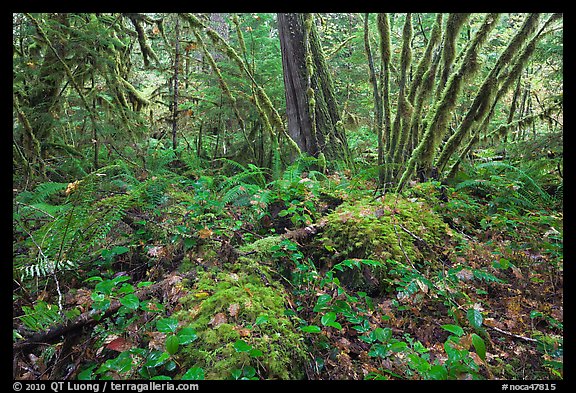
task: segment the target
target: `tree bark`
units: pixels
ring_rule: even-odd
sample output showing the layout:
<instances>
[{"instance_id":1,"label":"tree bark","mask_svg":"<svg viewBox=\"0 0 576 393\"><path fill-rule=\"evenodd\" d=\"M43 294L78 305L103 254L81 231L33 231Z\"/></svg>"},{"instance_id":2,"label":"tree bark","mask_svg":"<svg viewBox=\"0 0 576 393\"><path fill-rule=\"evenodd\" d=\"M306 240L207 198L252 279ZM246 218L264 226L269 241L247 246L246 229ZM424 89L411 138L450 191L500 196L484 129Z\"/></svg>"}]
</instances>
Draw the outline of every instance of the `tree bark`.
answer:
<instances>
[{"instance_id":1,"label":"tree bark","mask_svg":"<svg viewBox=\"0 0 576 393\"><path fill-rule=\"evenodd\" d=\"M278 18L278 27L282 57L282 61L286 102L286 113L288 121L288 133L297 144L302 151L317 157L319 152L318 140L312 129L311 114L309 110L310 98L307 91L309 74L306 64L306 53L304 39L305 31L303 14L294 13L279 13Z\"/></svg>"}]
</instances>

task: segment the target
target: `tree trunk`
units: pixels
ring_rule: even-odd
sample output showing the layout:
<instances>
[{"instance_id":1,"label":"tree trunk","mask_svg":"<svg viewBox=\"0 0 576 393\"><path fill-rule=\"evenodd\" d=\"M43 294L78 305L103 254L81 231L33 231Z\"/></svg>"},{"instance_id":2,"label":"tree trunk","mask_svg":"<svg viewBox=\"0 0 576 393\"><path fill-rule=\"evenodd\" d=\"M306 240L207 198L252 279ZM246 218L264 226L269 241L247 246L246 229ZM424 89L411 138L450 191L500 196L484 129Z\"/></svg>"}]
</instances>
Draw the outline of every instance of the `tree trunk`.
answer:
<instances>
[{"instance_id":1,"label":"tree trunk","mask_svg":"<svg viewBox=\"0 0 576 393\"><path fill-rule=\"evenodd\" d=\"M306 53L304 39L305 32L303 15L296 13L279 13L278 18L278 27L282 57L282 61L286 102L286 113L288 121L288 133L302 151L316 157L319 152L318 140L312 129L311 115L309 111L308 74L309 74L306 63Z\"/></svg>"},{"instance_id":2,"label":"tree trunk","mask_svg":"<svg viewBox=\"0 0 576 393\"><path fill-rule=\"evenodd\" d=\"M325 154L332 159L348 158L348 148L344 132L340 125L340 115L338 110L332 82L329 74L320 42L313 19L313 14L285 13L278 16L278 26L281 49L286 102L286 110L288 122L288 133L302 151L316 157L320 157Z\"/></svg>"},{"instance_id":3,"label":"tree trunk","mask_svg":"<svg viewBox=\"0 0 576 393\"><path fill-rule=\"evenodd\" d=\"M179 32L179 18L176 18L175 31L175 55L174 66L173 85L172 124L172 147L175 151L178 145L177 140L177 131L178 109L178 94L179 72L180 55Z\"/></svg>"}]
</instances>

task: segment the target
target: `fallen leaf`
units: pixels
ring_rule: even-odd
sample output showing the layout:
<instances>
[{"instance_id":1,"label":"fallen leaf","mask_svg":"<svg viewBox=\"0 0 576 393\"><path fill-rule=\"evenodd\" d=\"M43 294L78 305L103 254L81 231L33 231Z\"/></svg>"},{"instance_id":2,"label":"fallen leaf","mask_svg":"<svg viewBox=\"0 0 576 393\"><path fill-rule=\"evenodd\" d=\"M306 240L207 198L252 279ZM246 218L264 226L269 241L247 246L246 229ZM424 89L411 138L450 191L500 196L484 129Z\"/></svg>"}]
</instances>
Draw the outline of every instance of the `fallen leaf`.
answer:
<instances>
[{"instance_id":1,"label":"fallen leaf","mask_svg":"<svg viewBox=\"0 0 576 393\"><path fill-rule=\"evenodd\" d=\"M118 337L106 345L106 348L114 351L121 352L127 351L133 347L132 343L125 339L121 337Z\"/></svg>"},{"instance_id":2,"label":"fallen leaf","mask_svg":"<svg viewBox=\"0 0 576 393\"><path fill-rule=\"evenodd\" d=\"M247 328L243 327L235 326L232 328L237 331L241 337L248 337L251 335L251 331Z\"/></svg>"},{"instance_id":3,"label":"fallen leaf","mask_svg":"<svg viewBox=\"0 0 576 393\"><path fill-rule=\"evenodd\" d=\"M222 324L227 323L227 319L224 313L219 313L215 314L208 324L215 328Z\"/></svg>"},{"instance_id":4,"label":"fallen leaf","mask_svg":"<svg viewBox=\"0 0 576 393\"><path fill-rule=\"evenodd\" d=\"M152 338L149 342L148 345L149 349L154 350L163 350L165 345L166 335L167 334L160 332L153 331L145 333Z\"/></svg>"},{"instance_id":5,"label":"fallen leaf","mask_svg":"<svg viewBox=\"0 0 576 393\"><path fill-rule=\"evenodd\" d=\"M228 311L230 315L230 316L235 317L237 316L240 309L240 306L236 303L234 303L229 306Z\"/></svg>"},{"instance_id":6,"label":"fallen leaf","mask_svg":"<svg viewBox=\"0 0 576 393\"><path fill-rule=\"evenodd\" d=\"M204 228L198 231L198 236L202 239L206 239L211 237L213 232L209 229L208 228Z\"/></svg>"}]
</instances>

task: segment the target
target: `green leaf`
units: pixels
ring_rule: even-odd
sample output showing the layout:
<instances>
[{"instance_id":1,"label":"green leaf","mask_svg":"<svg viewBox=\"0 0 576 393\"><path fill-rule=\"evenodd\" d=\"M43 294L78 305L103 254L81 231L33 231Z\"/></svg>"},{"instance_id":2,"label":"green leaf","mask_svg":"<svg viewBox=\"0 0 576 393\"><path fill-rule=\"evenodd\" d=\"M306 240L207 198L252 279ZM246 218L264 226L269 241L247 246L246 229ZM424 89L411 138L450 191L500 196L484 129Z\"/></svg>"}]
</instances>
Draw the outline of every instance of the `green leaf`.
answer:
<instances>
[{"instance_id":1,"label":"green leaf","mask_svg":"<svg viewBox=\"0 0 576 393\"><path fill-rule=\"evenodd\" d=\"M95 291L109 295L111 294L112 290L115 286L114 282L110 280L104 280L106 281L99 282L95 287Z\"/></svg>"},{"instance_id":2,"label":"green leaf","mask_svg":"<svg viewBox=\"0 0 576 393\"><path fill-rule=\"evenodd\" d=\"M252 348L252 346L242 340L237 340L234 345L235 350L238 352L249 352Z\"/></svg>"},{"instance_id":3,"label":"green leaf","mask_svg":"<svg viewBox=\"0 0 576 393\"><path fill-rule=\"evenodd\" d=\"M241 377L242 373L242 370L240 369L235 369L231 371L231 374L234 379L237 380Z\"/></svg>"},{"instance_id":4,"label":"green leaf","mask_svg":"<svg viewBox=\"0 0 576 393\"><path fill-rule=\"evenodd\" d=\"M190 343L194 341L198 338L197 333L193 328L189 327L185 327L179 331L177 335L179 340L180 345L185 345Z\"/></svg>"},{"instance_id":5,"label":"green leaf","mask_svg":"<svg viewBox=\"0 0 576 393\"><path fill-rule=\"evenodd\" d=\"M400 341L396 342L395 342L390 345L389 349L394 352L399 352L404 351L407 347L408 346L406 342Z\"/></svg>"},{"instance_id":6,"label":"green leaf","mask_svg":"<svg viewBox=\"0 0 576 393\"><path fill-rule=\"evenodd\" d=\"M148 360L144 365L144 367L153 367L153 368L163 364L168 358L169 360L170 355L169 353L160 351L154 351L149 354L147 358Z\"/></svg>"},{"instance_id":7,"label":"green leaf","mask_svg":"<svg viewBox=\"0 0 576 393\"><path fill-rule=\"evenodd\" d=\"M313 309L314 312L318 312L323 311L323 309L327 307L328 302L331 300L331 296L327 294L323 294L318 297L317 302L314 308Z\"/></svg>"},{"instance_id":8,"label":"green leaf","mask_svg":"<svg viewBox=\"0 0 576 393\"><path fill-rule=\"evenodd\" d=\"M179 345L179 340L178 336L177 336L173 334L173 335L168 336L165 343L167 352L172 355L174 354L178 351Z\"/></svg>"},{"instance_id":9,"label":"green leaf","mask_svg":"<svg viewBox=\"0 0 576 393\"><path fill-rule=\"evenodd\" d=\"M263 356L263 354L261 350L254 348L250 350L249 354L250 356L255 358L258 357Z\"/></svg>"},{"instance_id":10,"label":"green leaf","mask_svg":"<svg viewBox=\"0 0 576 393\"><path fill-rule=\"evenodd\" d=\"M116 246L112 248L111 252L115 255L121 255L129 251L129 248L122 246Z\"/></svg>"},{"instance_id":11,"label":"green leaf","mask_svg":"<svg viewBox=\"0 0 576 393\"><path fill-rule=\"evenodd\" d=\"M122 282L129 281L131 278L128 276L124 275L120 275L112 279L112 281L114 284L118 284Z\"/></svg>"},{"instance_id":12,"label":"green leaf","mask_svg":"<svg viewBox=\"0 0 576 393\"><path fill-rule=\"evenodd\" d=\"M160 375L150 378L150 380L172 380L172 378L168 376L163 375Z\"/></svg>"},{"instance_id":13,"label":"green leaf","mask_svg":"<svg viewBox=\"0 0 576 393\"><path fill-rule=\"evenodd\" d=\"M130 294L135 292L135 291L134 287L130 284L127 283L123 285L122 286L118 291L118 294Z\"/></svg>"},{"instance_id":14,"label":"green leaf","mask_svg":"<svg viewBox=\"0 0 576 393\"><path fill-rule=\"evenodd\" d=\"M428 378L432 380L447 380L448 376L446 368L442 365L433 365L428 372Z\"/></svg>"},{"instance_id":15,"label":"green leaf","mask_svg":"<svg viewBox=\"0 0 576 393\"><path fill-rule=\"evenodd\" d=\"M388 352L388 347L385 345L378 343L377 343L373 345L372 346L368 354L369 356L374 357L378 357L385 358Z\"/></svg>"},{"instance_id":16,"label":"green leaf","mask_svg":"<svg viewBox=\"0 0 576 393\"><path fill-rule=\"evenodd\" d=\"M477 334L473 333L471 337L472 337L472 343L476 351L476 352L483 361L487 360L486 359L486 349L484 340L479 336Z\"/></svg>"},{"instance_id":17,"label":"green leaf","mask_svg":"<svg viewBox=\"0 0 576 393\"><path fill-rule=\"evenodd\" d=\"M270 320L269 319L268 315L261 315L256 318L255 325L258 325L266 323Z\"/></svg>"},{"instance_id":18,"label":"green leaf","mask_svg":"<svg viewBox=\"0 0 576 393\"><path fill-rule=\"evenodd\" d=\"M334 312L327 312L326 314L322 316L321 321L321 322L324 326L328 325L332 323L336 320L336 313Z\"/></svg>"},{"instance_id":19,"label":"green leaf","mask_svg":"<svg viewBox=\"0 0 576 393\"><path fill-rule=\"evenodd\" d=\"M305 326L300 328L303 332L312 333L319 333L321 332L321 328L315 325L308 325L310 326Z\"/></svg>"},{"instance_id":20,"label":"green leaf","mask_svg":"<svg viewBox=\"0 0 576 393\"><path fill-rule=\"evenodd\" d=\"M138 297L133 294L129 294L120 299L120 303L124 306L131 310L135 310L138 309L140 303Z\"/></svg>"},{"instance_id":21,"label":"green leaf","mask_svg":"<svg viewBox=\"0 0 576 393\"><path fill-rule=\"evenodd\" d=\"M454 334L459 337L463 335L464 333L464 331L460 326L451 324L446 324L441 326L444 329Z\"/></svg>"},{"instance_id":22,"label":"green leaf","mask_svg":"<svg viewBox=\"0 0 576 393\"><path fill-rule=\"evenodd\" d=\"M165 318L157 321L156 326L156 327L159 332L166 333L173 333L176 331L178 324L178 320L174 318Z\"/></svg>"},{"instance_id":23,"label":"green leaf","mask_svg":"<svg viewBox=\"0 0 576 393\"><path fill-rule=\"evenodd\" d=\"M467 318L472 327L476 329L478 329L482 326L483 318L482 314L477 310L473 308L469 308L467 312Z\"/></svg>"},{"instance_id":24,"label":"green leaf","mask_svg":"<svg viewBox=\"0 0 576 393\"><path fill-rule=\"evenodd\" d=\"M243 375L247 377L251 377L255 376L256 372L255 368L251 366L245 366L243 370Z\"/></svg>"},{"instance_id":25,"label":"green leaf","mask_svg":"<svg viewBox=\"0 0 576 393\"><path fill-rule=\"evenodd\" d=\"M142 281L144 282L139 282L137 285L138 288L146 287L152 285L153 283L154 282L146 281Z\"/></svg>"},{"instance_id":26,"label":"green leaf","mask_svg":"<svg viewBox=\"0 0 576 393\"><path fill-rule=\"evenodd\" d=\"M389 328L376 328L373 332L372 334L375 339L383 343L387 342L391 337L392 335L392 330Z\"/></svg>"},{"instance_id":27,"label":"green leaf","mask_svg":"<svg viewBox=\"0 0 576 393\"><path fill-rule=\"evenodd\" d=\"M181 379L184 380L204 380L204 370L200 367L193 367L188 370L184 374Z\"/></svg>"}]
</instances>

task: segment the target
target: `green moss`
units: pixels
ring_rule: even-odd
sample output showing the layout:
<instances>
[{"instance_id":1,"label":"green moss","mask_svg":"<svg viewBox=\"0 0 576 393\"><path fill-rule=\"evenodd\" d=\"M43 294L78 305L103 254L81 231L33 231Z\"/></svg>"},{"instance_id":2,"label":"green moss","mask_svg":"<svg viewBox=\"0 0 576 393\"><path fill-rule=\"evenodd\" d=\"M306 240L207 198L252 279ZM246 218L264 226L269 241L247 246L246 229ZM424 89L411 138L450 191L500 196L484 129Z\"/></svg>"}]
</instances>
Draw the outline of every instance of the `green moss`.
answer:
<instances>
[{"instance_id":1,"label":"green moss","mask_svg":"<svg viewBox=\"0 0 576 393\"><path fill-rule=\"evenodd\" d=\"M271 236L260 239L252 243L244 245L239 248L239 253L255 253L258 258L263 259L267 259L271 258L272 254L271 248L279 244L283 240L279 234L275 236Z\"/></svg>"},{"instance_id":2,"label":"green moss","mask_svg":"<svg viewBox=\"0 0 576 393\"><path fill-rule=\"evenodd\" d=\"M179 362L184 370L190 367L203 367L207 379L230 379L232 370L249 365L257 369L260 376L265 379L299 379L303 377L305 354L301 335L290 319L284 314L286 297L283 287L275 282L267 268L253 259L241 257L229 271L214 269L199 273L198 279L193 285L190 295L181 299L182 309L174 315L183 323L192 326L198 334L198 339L183 349ZM261 351L263 355L255 358L250 356L247 352L237 352L234 345L237 340L243 340L253 348ZM257 317L267 316L267 322L256 324Z\"/></svg>"},{"instance_id":3,"label":"green moss","mask_svg":"<svg viewBox=\"0 0 576 393\"><path fill-rule=\"evenodd\" d=\"M338 207L334 212L327 216L323 236L317 240L325 246L332 246L335 251L329 263L333 264L349 258L374 259L384 262L389 259L407 264L406 256L412 264L434 263L434 246L441 246L451 239L452 233L448 226L432 208L423 201L415 198L410 200L395 194L387 194L384 201L367 198L354 202L348 202ZM373 290L369 286L375 283L366 282L366 274L345 272L354 276L346 278L346 284L364 290ZM381 286L388 281L382 280L386 275L386 267L379 269L373 269L372 273L380 284L379 290L386 290Z\"/></svg>"}]
</instances>

